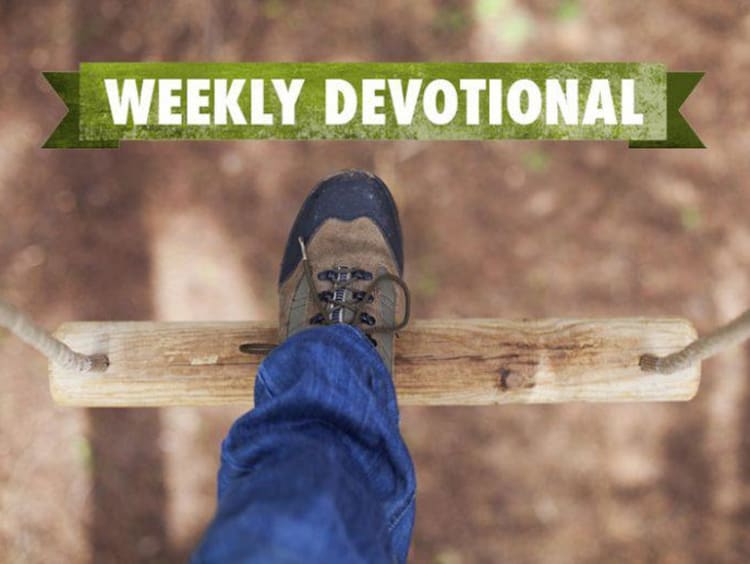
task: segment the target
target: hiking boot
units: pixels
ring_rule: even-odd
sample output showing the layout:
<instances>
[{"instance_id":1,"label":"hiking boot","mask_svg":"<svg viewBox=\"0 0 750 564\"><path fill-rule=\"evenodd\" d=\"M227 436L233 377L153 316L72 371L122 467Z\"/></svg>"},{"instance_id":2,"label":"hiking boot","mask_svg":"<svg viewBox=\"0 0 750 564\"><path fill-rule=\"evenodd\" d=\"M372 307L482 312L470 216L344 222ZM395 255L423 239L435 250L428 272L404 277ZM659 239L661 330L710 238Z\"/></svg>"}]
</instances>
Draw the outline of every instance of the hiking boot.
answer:
<instances>
[{"instance_id":1,"label":"hiking boot","mask_svg":"<svg viewBox=\"0 0 750 564\"><path fill-rule=\"evenodd\" d=\"M403 253L401 229L395 203L387 187L378 177L363 171L343 171L330 176L319 183L305 201L291 230L282 261L279 282L280 312L280 342L300 331L312 326L346 323L362 331L372 343L392 374L394 333L408 323L409 307L408 289L401 278L403 270ZM400 304L404 313L396 318Z\"/></svg>"}]
</instances>

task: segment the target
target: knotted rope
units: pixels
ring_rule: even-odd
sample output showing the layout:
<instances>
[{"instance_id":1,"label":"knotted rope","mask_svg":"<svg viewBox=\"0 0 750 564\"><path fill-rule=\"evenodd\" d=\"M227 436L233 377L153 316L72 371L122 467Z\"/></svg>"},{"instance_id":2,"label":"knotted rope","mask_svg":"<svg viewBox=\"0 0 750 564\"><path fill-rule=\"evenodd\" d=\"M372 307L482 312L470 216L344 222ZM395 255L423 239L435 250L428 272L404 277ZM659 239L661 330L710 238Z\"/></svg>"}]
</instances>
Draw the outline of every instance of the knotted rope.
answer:
<instances>
[{"instance_id":1,"label":"knotted rope","mask_svg":"<svg viewBox=\"0 0 750 564\"><path fill-rule=\"evenodd\" d=\"M0 300L0 327L4 327L23 341L34 348L45 356L52 362L65 369L70 369L82 372L100 372L106 370L109 365L109 359L104 355L85 355L74 351L61 341L55 338L32 321L28 316L9 304Z\"/></svg>"},{"instance_id":2,"label":"knotted rope","mask_svg":"<svg viewBox=\"0 0 750 564\"><path fill-rule=\"evenodd\" d=\"M703 337L699 338L683 349L679 351L664 357L659 357L648 354L641 356L639 364L643 371L665 374L673 373L684 369L695 363L702 361L726 349L737 345L750 338L750 310L747 310L734 320Z\"/></svg>"}]
</instances>

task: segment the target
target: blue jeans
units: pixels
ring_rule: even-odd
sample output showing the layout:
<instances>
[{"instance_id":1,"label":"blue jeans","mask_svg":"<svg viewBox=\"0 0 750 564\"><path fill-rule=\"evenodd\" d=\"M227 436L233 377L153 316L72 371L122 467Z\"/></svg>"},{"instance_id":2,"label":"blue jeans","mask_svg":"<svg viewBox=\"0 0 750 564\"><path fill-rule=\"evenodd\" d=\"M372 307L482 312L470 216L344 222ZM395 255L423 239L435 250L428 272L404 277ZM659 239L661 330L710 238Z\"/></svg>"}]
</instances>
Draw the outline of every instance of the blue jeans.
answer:
<instances>
[{"instance_id":1,"label":"blue jeans","mask_svg":"<svg viewBox=\"0 0 750 564\"><path fill-rule=\"evenodd\" d=\"M255 383L255 408L236 420L222 446L217 511L191 561L196 562L239 563L389 563L406 561L415 515L415 477L412 461L399 431L399 417L394 387L388 370L367 338L352 326L341 324L304 330L283 342L261 363Z\"/></svg>"}]
</instances>

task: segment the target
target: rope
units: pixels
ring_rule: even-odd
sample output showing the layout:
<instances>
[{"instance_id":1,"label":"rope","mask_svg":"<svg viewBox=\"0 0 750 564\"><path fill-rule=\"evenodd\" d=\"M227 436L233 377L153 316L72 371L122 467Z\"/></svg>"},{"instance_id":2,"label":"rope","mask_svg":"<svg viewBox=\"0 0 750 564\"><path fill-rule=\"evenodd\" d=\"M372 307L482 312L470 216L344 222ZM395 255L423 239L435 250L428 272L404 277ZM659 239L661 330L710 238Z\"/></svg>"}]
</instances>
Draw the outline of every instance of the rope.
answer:
<instances>
[{"instance_id":1,"label":"rope","mask_svg":"<svg viewBox=\"0 0 750 564\"><path fill-rule=\"evenodd\" d=\"M704 360L726 349L737 345L750 338L750 309L732 321L709 334L696 340L682 350L664 357L659 357L648 354L641 356L639 364L643 371L669 374L682 370L697 362Z\"/></svg>"},{"instance_id":2,"label":"rope","mask_svg":"<svg viewBox=\"0 0 750 564\"><path fill-rule=\"evenodd\" d=\"M52 362L65 369L76 370L82 372L100 372L106 370L109 365L109 359L104 355L85 355L74 351L61 341L55 338L36 324L26 315L18 310L13 306L0 300L0 326L7 328L9 331L44 355Z\"/></svg>"},{"instance_id":3,"label":"rope","mask_svg":"<svg viewBox=\"0 0 750 564\"><path fill-rule=\"evenodd\" d=\"M87 355L78 353L37 325L26 315L11 305L0 300L0 327L5 327L12 333L62 368L82 372L103 372L109 367L109 358L105 355ZM649 354L642 355L639 364L643 371L669 374L682 370L697 362L704 360L726 349L737 345L750 338L750 309L737 318L707 335L697 339L683 349L667 356L659 357Z\"/></svg>"}]
</instances>

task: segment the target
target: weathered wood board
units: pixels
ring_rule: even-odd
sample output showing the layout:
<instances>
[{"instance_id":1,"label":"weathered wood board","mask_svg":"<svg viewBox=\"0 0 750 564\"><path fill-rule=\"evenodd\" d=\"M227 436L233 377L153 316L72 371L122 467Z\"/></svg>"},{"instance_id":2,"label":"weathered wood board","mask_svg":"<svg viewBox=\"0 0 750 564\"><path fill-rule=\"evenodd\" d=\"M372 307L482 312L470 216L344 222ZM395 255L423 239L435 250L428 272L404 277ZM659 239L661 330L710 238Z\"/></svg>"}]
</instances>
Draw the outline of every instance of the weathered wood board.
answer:
<instances>
[{"instance_id":1,"label":"weathered wood board","mask_svg":"<svg viewBox=\"0 0 750 564\"><path fill-rule=\"evenodd\" d=\"M692 399L700 382L700 365L669 375L642 372L637 362L643 353L665 355L684 347L697 336L691 323L683 319L625 318L621 319L553 319L512 321L492 319L432 320L413 322L396 340L395 384L401 405L477 405L511 403L551 403L581 401L678 401ZM58 403L73 406L148 406L237 404L252 405L254 377L263 354L249 355L238 350L245 343L276 343L276 325L266 322L214 322L194 323L128 322L74 322L60 326L55 335L79 352L107 354L112 362L106 372L81 374L50 366L51 393Z\"/></svg>"}]
</instances>

